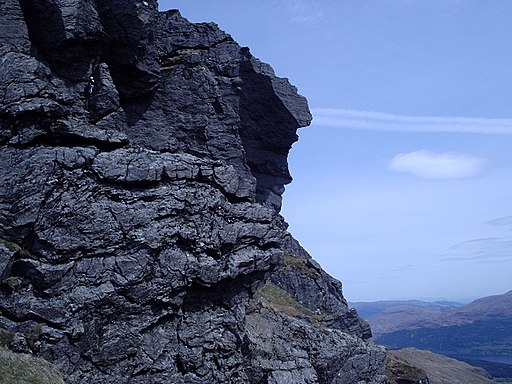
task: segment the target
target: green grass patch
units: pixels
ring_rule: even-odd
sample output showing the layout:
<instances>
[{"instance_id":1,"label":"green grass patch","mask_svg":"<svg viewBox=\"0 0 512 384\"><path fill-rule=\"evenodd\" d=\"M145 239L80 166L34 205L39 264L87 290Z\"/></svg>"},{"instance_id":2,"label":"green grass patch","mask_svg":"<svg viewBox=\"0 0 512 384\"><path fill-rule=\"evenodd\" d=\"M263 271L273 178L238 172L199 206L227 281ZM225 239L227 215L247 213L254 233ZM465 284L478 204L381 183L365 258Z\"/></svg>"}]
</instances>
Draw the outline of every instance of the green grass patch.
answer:
<instances>
[{"instance_id":1,"label":"green grass patch","mask_svg":"<svg viewBox=\"0 0 512 384\"><path fill-rule=\"evenodd\" d=\"M12 352L0 346L0 383L11 384L65 384L60 372L55 367L45 360L25 354L20 354Z\"/></svg>"},{"instance_id":2,"label":"green grass patch","mask_svg":"<svg viewBox=\"0 0 512 384\"><path fill-rule=\"evenodd\" d=\"M264 306L273 310L287 314L294 317L305 316L316 322L321 321L324 316L316 314L301 304L289 293L281 288L270 282L266 282L264 286L259 291Z\"/></svg>"},{"instance_id":3,"label":"green grass patch","mask_svg":"<svg viewBox=\"0 0 512 384\"><path fill-rule=\"evenodd\" d=\"M308 266L303 258L295 256L289 250L284 250L284 264L295 269L304 277L312 277L310 278L316 277L318 273L315 269Z\"/></svg>"},{"instance_id":4,"label":"green grass patch","mask_svg":"<svg viewBox=\"0 0 512 384\"><path fill-rule=\"evenodd\" d=\"M22 258L36 259L36 256L26 249L15 243L2 238L0 238L0 243L10 250L15 252Z\"/></svg>"},{"instance_id":5,"label":"green grass patch","mask_svg":"<svg viewBox=\"0 0 512 384\"><path fill-rule=\"evenodd\" d=\"M0 328L0 347L8 348L11 343L14 339L14 334L2 328Z\"/></svg>"}]
</instances>

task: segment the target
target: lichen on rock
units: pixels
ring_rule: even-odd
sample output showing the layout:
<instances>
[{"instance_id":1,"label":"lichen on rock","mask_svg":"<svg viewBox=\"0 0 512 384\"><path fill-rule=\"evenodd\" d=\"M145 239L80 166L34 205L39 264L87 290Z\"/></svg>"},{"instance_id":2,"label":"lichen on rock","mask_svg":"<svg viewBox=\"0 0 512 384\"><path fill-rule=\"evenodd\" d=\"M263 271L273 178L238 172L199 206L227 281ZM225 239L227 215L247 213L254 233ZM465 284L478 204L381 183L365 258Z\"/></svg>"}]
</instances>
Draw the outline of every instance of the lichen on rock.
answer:
<instances>
[{"instance_id":1,"label":"lichen on rock","mask_svg":"<svg viewBox=\"0 0 512 384\"><path fill-rule=\"evenodd\" d=\"M348 383L384 383L384 351L368 342L369 328L348 306L341 292L341 284L327 275L286 231L287 225L279 213L284 185L291 181L286 159L299 129L312 120L305 100L287 80L276 77L270 66L259 61L214 24L192 24L175 11L159 13L155 0L93 0L84 2L57 0L1 0L0 27L0 146L0 326L15 335L14 350L43 357L59 367L68 383ZM258 291L268 282L285 291L314 317L298 316L264 304ZM92 76L95 88L89 95L82 92Z\"/></svg>"}]
</instances>

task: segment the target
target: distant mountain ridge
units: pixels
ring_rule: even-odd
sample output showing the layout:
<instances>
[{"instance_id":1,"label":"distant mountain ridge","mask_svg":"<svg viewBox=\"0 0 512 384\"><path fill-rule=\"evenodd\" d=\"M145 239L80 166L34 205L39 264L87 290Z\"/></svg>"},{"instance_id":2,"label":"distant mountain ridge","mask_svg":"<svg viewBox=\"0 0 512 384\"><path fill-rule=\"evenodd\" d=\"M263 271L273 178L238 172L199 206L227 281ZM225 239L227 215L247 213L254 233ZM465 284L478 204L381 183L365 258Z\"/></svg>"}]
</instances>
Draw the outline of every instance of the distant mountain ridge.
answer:
<instances>
[{"instance_id":1,"label":"distant mountain ridge","mask_svg":"<svg viewBox=\"0 0 512 384\"><path fill-rule=\"evenodd\" d=\"M380 313L390 308L404 306L419 308L433 307L446 308L456 308L461 307L464 305L458 302L440 301L431 302L419 300L384 300L386 301L366 302L350 302L349 305L356 309L361 317L366 318Z\"/></svg>"},{"instance_id":2,"label":"distant mountain ridge","mask_svg":"<svg viewBox=\"0 0 512 384\"><path fill-rule=\"evenodd\" d=\"M467 319L469 321L474 321L474 319L479 319L483 317L512 317L512 290L503 294L490 296L478 299L454 311L451 315Z\"/></svg>"},{"instance_id":3,"label":"distant mountain ridge","mask_svg":"<svg viewBox=\"0 0 512 384\"><path fill-rule=\"evenodd\" d=\"M503 294L480 298L466 305L458 305L454 303L430 303L418 301L406 301L363 303L350 303L370 323L374 336L374 341L391 349L398 349L412 347L456 358L484 368L495 377L512 378L512 317L512 291ZM426 369L423 366L410 362L414 366Z\"/></svg>"},{"instance_id":4,"label":"distant mountain ridge","mask_svg":"<svg viewBox=\"0 0 512 384\"><path fill-rule=\"evenodd\" d=\"M349 303L352 307L356 309L360 316L369 322L372 328L372 333L376 339L381 335L404 329L431 328L460 325L474 322L478 320L500 317L507 318L512 317L512 290L502 294L489 296L478 299L466 305L454 302L439 301L435 302L428 302L417 300L362 302Z\"/></svg>"}]
</instances>

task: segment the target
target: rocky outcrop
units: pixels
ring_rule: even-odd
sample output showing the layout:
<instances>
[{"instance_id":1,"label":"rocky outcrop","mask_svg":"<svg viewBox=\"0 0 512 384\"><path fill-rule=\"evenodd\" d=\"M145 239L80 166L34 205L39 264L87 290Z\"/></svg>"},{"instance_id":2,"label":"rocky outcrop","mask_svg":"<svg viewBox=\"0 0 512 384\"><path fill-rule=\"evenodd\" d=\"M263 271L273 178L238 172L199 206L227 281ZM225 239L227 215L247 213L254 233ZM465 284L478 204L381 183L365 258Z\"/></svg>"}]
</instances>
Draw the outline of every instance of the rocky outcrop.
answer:
<instances>
[{"instance_id":1,"label":"rocky outcrop","mask_svg":"<svg viewBox=\"0 0 512 384\"><path fill-rule=\"evenodd\" d=\"M70 383L384 383L384 351L364 340L370 335L368 326L348 309L340 284L328 276L286 232L287 225L279 214L284 185L292 180L287 167L288 150L297 138L296 129L309 124L311 118L306 101L286 79L277 78L270 67L256 59L214 24L191 24L176 11L159 13L154 0L91 0L82 2L62 0L0 0L0 100L0 282L0 327L16 334L9 346L18 352L33 353L56 364ZM90 76L94 81L94 91L84 95Z\"/></svg>"}]
</instances>

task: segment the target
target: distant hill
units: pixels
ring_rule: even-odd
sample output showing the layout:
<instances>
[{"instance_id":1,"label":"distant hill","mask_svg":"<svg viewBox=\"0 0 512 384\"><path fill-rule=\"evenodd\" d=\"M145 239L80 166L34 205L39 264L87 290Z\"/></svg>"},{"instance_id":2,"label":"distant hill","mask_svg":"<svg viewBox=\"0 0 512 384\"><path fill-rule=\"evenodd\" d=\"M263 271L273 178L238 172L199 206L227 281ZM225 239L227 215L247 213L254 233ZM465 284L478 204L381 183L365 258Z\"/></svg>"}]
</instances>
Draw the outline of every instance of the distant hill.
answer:
<instances>
[{"instance_id":1,"label":"distant hill","mask_svg":"<svg viewBox=\"0 0 512 384\"><path fill-rule=\"evenodd\" d=\"M492 377L496 378L500 378L500 382L511 384L512 382L512 365L508 364L487 361L485 360L480 360L468 359L461 357L457 357L457 359L465 362L473 366L482 368L489 373Z\"/></svg>"},{"instance_id":2,"label":"distant hill","mask_svg":"<svg viewBox=\"0 0 512 384\"><path fill-rule=\"evenodd\" d=\"M461 306L454 303L430 303L414 301L399 302L351 303L371 325L375 342L393 349L412 347L418 348L457 358L485 368L496 377L512 377L512 290L504 294L486 297L476 300L469 304ZM503 359L501 364L496 361Z\"/></svg>"},{"instance_id":3,"label":"distant hill","mask_svg":"<svg viewBox=\"0 0 512 384\"><path fill-rule=\"evenodd\" d=\"M390 301L368 302L360 302L350 303L351 306L356 309L359 315L370 323L374 337L377 337L383 334L403 329L413 329L428 326L437 326L444 315L462 306L460 303L448 302L427 302L416 300L410 300L406 301Z\"/></svg>"},{"instance_id":4,"label":"distant hill","mask_svg":"<svg viewBox=\"0 0 512 384\"><path fill-rule=\"evenodd\" d=\"M389 384L416 383L429 383L429 379L426 371L412 364L393 353L388 352L386 359L386 369L387 383Z\"/></svg>"},{"instance_id":5,"label":"distant hill","mask_svg":"<svg viewBox=\"0 0 512 384\"><path fill-rule=\"evenodd\" d=\"M463 304L456 302L441 301L429 302L418 300L391 300L389 301L365 302L352 302L348 304L357 310L360 316L366 319L379 314L391 308L400 307L404 306L421 309L422 308L429 308L436 307L441 309L448 308L452 309L455 308L462 307Z\"/></svg>"},{"instance_id":6,"label":"distant hill","mask_svg":"<svg viewBox=\"0 0 512 384\"><path fill-rule=\"evenodd\" d=\"M406 329L429 328L460 325L491 318L512 318L512 291L503 294L484 297L465 305L453 302L427 302L415 300L403 301L356 302L350 304L361 316L370 323L375 339L384 334Z\"/></svg>"},{"instance_id":7,"label":"distant hill","mask_svg":"<svg viewBox=\"0 0 512 384\"><path fill-rule=\"evenodd\" d=\"M388 381L390 384L399 383L418 383L421 376L417 372L410 368L411 366L425 373L428 378L428 384L490 384L494 383L489 374L483 369L474 367L466 363L434 353L414 348L407 348L399 350L389 351L388 356ZM405 369L396 369L397 362L406 362ZM393 367L395 367L395 371L389 372Z\"/></svg>"},{"instance_id":8,"label":"distant hill","mask_svg":"<svg viewBox=\"0 0 512 384\"><path fill-rule=\"evenodd\" d=\"M479 320L466 324L450 326L421 328L401 330L381 335L374 339L376 343L392 348L414 347L431 351L449 356L472 356L479 357L508 356L512 357L512 318L490 318L492 319Z\"/></svg>"},{"instance_id":9,"label":"distant hill","mask_svg":"<svg viewBox=\"0 0 512 384\"><path fill-rule=\"evenodd\" d=\"M450 313L450 316L454 318L460 318L469 321L479 320L483 318L498 317L512 317L512 290L504 294L490 296L478 299Z\"/></svg>"}]
</instances>

